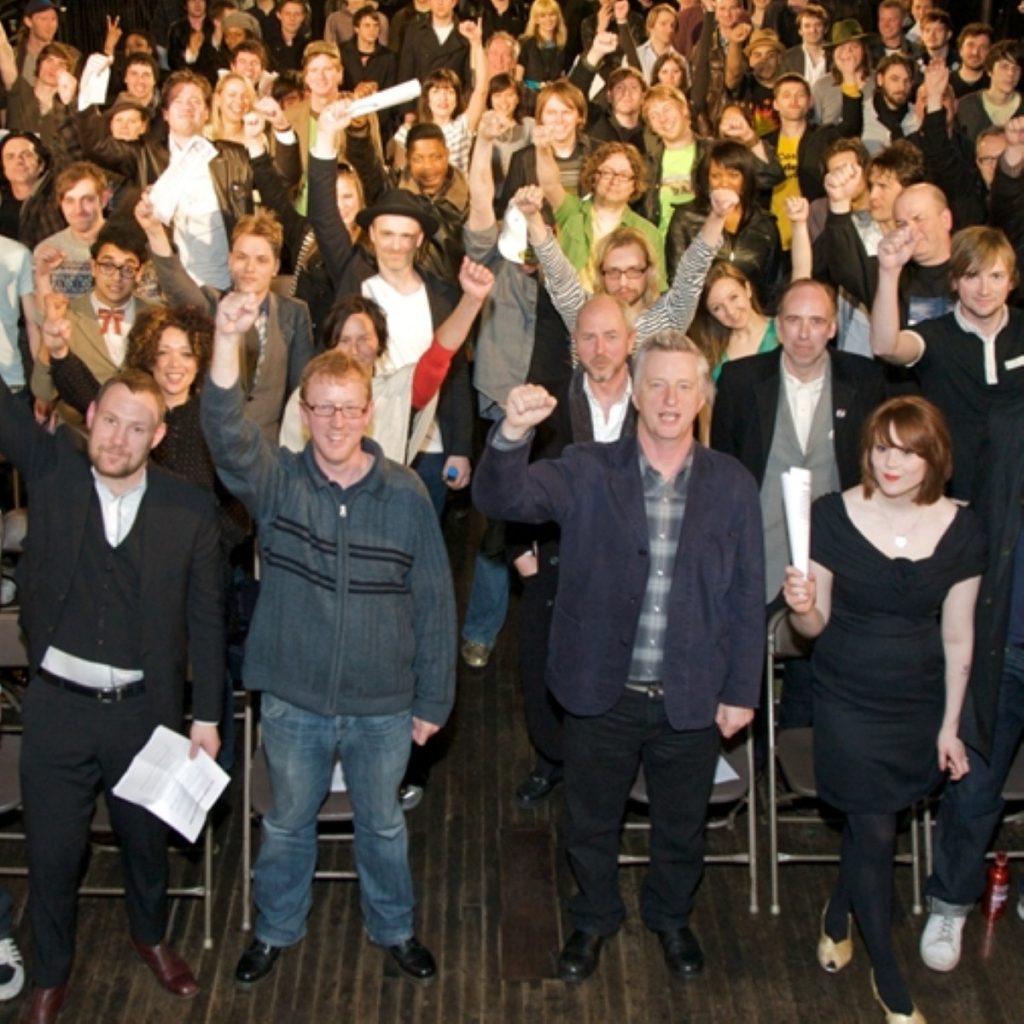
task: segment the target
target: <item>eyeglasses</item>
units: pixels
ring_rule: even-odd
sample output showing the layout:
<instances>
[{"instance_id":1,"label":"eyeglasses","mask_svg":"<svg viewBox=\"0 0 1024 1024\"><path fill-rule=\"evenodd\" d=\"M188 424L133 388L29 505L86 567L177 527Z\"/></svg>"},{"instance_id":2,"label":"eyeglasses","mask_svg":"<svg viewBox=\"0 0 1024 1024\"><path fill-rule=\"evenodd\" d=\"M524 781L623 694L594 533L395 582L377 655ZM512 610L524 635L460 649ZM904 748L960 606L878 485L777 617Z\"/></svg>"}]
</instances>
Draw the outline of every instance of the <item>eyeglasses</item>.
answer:
<instances>
[{"instance_id":1,"label":"eyeglasses","mask_svg":"<svg viewBox=\"0 0 1024 1024\"><path fill-rule=\"evenodd\" d=\"M619 282L624 278L629 281L634 283L642 280L649 270L649 266L642 267L614 268L601 268L601 274L611 282Z\"/></svg>"},{"instance_id":2,"label":"eyeglasses","mask_svg":"<svg viewBox=\"0 0 1024 1024\"><path fill-rule=\"evenodd\" d=\"M119 276L124 279L131 279L137 274L140 268L138 264L132 263L118 264L108 260L103 260L96 263L96 267L104 276L109 277Z\"/></svg>"},{"instance_id":3,"label":"eyeglasses","mask_svg":"<svg viewBox=\"0 0 1024 1024\"><path fill-rule=\"evenodd\" d=\"M340 413L343 418L351 420L358 419L365 414L368 405L359 406L353 405L338 405L331 403L322 403L310 404L303 400L302 405L314 416L321 419L332 419L336 413Z\"/></svg>"},{"instance_id":4,"label":"eyeglasses","mask_svg":"<svg viewBox=\"0 0 1024 1024\"><path fill-rule=\"evenodd\" d=\"M599 169L595 177L616 183L627 184L635 181L635 175L632 173L625 173L604 169Z\"/></svg>"}]
</instances>

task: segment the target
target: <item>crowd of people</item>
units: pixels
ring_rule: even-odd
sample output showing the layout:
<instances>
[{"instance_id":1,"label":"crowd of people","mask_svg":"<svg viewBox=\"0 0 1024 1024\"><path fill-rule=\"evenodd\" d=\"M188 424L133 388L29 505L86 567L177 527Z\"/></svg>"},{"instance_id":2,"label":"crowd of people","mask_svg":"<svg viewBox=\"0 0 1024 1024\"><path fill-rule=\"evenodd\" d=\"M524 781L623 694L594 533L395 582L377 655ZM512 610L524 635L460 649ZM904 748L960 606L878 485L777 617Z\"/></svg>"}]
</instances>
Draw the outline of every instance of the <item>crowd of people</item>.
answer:
<instances>
[{"instance_id":1,"label":"crowd of people","mask_svg":"<svg viewBox=\"0 0 1024 1024\"><path fill-rule=\"evenodd\" d=\"M645 769L654 834L641 911L675 977L699 974L705 957L689 922L701 874L704 818L721 741L757 725L766 620L784 607L815 653L787 664L778 727L812 726L819 792L845 816L840 876L821 917L817 959L831 973L850 962L856 920L887 1022L921 1021L891 943L891 866L900 812L942 789L922 958L934 971L955 968L1024 719L1024 545L1020 540L1024 345L1017 269L1024 252L1024 3L920 0L533 0L163 0L145 14L97 13L98 51L84 53L53 0L27 0L16 35L0 34L4 133L0 141L0 448L27 484L30 531L19 565L21 617L29 654L22 775L29 852L33 990L26 1020L53 1021L66 1001L74 951L75 893L96 786L103 785L122 846L132 945L163 986L182 998L199 992L190 968L166 942L166 834L158 821L109 792L157 723L180 728L189 678L192 748L232 764L231 686L258 691L273 800L254 873L256 933L235 968L239 987L256 986L305 932L315 860L316 815L340 758L352 808L365 931L413 980L430 981L438 967L415 933L405 820L429 781L430 746L454 706L456 660L483 670L499 640L513 586L521 590L519 669L533 768L508 798L534 809L565 782L567 854L578 886L558 977L583 983L625 916L615 868L619 823L639 765ZM450 494L468 489L486 521L460 630L439 522ZM795 465L812 471L811 565L791 566L780 474ZM0 1000L20 992L25 973L0 896ZM421 95L365 115L357 101L414 80Z\"/></svg>"}]
</instances>

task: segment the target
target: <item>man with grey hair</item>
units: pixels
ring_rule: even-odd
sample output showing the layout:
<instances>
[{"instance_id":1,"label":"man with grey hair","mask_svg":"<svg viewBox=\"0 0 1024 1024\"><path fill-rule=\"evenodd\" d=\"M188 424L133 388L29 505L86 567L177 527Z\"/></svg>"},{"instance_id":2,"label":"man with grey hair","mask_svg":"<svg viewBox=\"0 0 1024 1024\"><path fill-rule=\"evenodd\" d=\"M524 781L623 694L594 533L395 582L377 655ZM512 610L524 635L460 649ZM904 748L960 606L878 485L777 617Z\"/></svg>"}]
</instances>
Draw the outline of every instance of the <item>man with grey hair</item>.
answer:
<instances>
[{"instance_id":1,"label":"man with grey hair","mask_svg":"<svg viewBox=\"0 0 1024 1024\"><path fill-rule=\"evenodd\" d=\"M640 904L644 923L659 936L669 972L683 979L703 970L703 953L688 923L703 868L704 824L720 743L748 725L758 702L763 644L763 553L757 488L751 476L733 459L705 449L693 436L697 416L712 396L707 360L682 333L668 330L650 338L635 360L632 401L637 411L637 432L612 443L569 446L560 458L528 463L532 431L552 413L557 402L544 388L526 384L510 391L505 418L493 430L473 483L474 502L488 516L526 522L555 521L561 529L560 579L554 607L547 671L549 689L563 707L568 857L580 890L570 902L573 931L558 960L558 976L569 983L583 982L595 970L604 940L616 932L626 914L616 880L620 824L631 786L642 763L651 803L651 863Z\"/></svg>"}]
</instances>

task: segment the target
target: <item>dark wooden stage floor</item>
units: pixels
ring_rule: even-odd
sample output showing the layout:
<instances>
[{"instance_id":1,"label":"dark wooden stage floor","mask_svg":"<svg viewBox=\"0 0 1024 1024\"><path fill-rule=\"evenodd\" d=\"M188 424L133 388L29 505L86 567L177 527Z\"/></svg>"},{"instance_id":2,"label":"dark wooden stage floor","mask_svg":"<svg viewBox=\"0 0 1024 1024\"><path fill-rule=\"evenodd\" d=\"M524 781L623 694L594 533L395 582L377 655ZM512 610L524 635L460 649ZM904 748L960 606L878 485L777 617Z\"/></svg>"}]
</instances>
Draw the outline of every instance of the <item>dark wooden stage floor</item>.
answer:
<instances>
[{"instance_id":1,"label":"dark wooden stage floor","mask_svg":"<svg viewBox=\"0 0 1024 1024\"><path fill-rule=\"evenodd\" d=\"M883 1016L871 1000L868 967L860 942L852 965L839 976L824 975L815 961L816 926L834 868L815 865L782 868L782 915L768 913L766 857L761 872L761 910L749 914L745 867L709 866L692 923L706 950L707 968L702 978L685 984L666 975L657 941L637 920L640 867L622 870L629 919L608 945L595 977L575 990L552 978L563 927L562 904L571 887L559 848L560 791L544 809L525 813L514 804L512 790L531 764L516 687L515 603L493 662L483 671L460 670L458 704L422 805L410 815L414 877L419 897L418 932L439 958L440 974L436 984L422 989L407 981L363 936L356 887L348 882L317 883L307 938L283 955L271 977L248 994L233 987L233 965L248 939L240 930L241 836L240 786L217 829L213 950L203 951L201 910L195 901L176 901L170 938L196 968L204 991L189 1004L164 995L129 949L124 914L118 899L81 900L78 951L66 1021L90 1024L170 1024L345 1021L354 1024L733 1024L737 1022L880 1022ZM932 1024L1017 1024L1024 1019L1024 924L1012 911L989 932L976 914L966 928L964 962L951 976L929 972L917 958L917 940L923 919L912 916L909 868L898 868L896 888L895 937L916 1000ZM463 553L466 521L449 524L463 604L469 563ZM25 883L13 882L21 947L31 956L24 916ZM714 848L742 843L746 821L741 815L735 835L719 829L711 836ZM0 1022L14 1021L25 997L0 1008ZM7 864L20 855L5 842L0 853ZM767 851L767 830L761 820L760 849ZM1008 840L1024 847L1019 832Z\"/></svg>"}]
</instances>

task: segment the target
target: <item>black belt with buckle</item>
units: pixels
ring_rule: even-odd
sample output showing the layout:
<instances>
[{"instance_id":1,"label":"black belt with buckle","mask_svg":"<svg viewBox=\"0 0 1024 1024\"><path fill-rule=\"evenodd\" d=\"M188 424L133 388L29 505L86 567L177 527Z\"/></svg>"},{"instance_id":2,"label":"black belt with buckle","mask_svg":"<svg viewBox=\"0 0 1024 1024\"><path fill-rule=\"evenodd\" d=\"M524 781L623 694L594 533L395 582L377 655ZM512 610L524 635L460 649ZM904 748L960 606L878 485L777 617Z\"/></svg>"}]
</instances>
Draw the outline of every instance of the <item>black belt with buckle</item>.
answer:
<instances>
[{"instance_id":1,"label":"black belt with buckle","mask_svg":"<svg viewBox=\"0 0 1024 1024\"><path fill-rule=\"evenodd\" d=\"M38 672L39 678L58 688L105 703L117 703L140 695L145 692L145 684L143 680L128 683L118 687L96 688L79 684L54 674L44 668L40 668Z\"/></svg>"},{"instance_id":2,"label":"black belt with buckle","mask_svg":"<svg viewBox=\"0 0 1024 1024\"><path fill-rule=\"evenodd\" d=\"M652 699L664 699L664 687L662 683L658 682L645 683L637 682L628 682L625 687L631 691L643 694Z\"/></svg>"}]
</instances>

